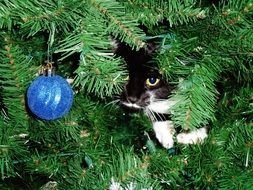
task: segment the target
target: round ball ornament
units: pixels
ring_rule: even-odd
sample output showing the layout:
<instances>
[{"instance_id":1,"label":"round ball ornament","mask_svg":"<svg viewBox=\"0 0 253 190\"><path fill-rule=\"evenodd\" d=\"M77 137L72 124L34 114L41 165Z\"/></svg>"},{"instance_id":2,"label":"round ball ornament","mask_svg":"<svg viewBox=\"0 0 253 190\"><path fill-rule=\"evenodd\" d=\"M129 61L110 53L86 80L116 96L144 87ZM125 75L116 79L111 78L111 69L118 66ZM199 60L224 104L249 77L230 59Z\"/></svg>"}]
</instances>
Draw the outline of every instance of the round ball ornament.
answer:
<instances>
[{"instance_id":1,"label":"round ball ornament","mask_svg":"<svg viewBox=\"0 0 253 190\"><path fill-rule=\"evenodd\" d=\"M27 94L27 100L28 106L32 113L38 117L45 120L52 120L57 119L63 116L68 113L72 105L73 101L73 92L71 87L65 79L60 76L56 75L51 75L51 74L47 76L43 75L36 78L31 84L28 89Z\"/></svg>"}]
</instances>

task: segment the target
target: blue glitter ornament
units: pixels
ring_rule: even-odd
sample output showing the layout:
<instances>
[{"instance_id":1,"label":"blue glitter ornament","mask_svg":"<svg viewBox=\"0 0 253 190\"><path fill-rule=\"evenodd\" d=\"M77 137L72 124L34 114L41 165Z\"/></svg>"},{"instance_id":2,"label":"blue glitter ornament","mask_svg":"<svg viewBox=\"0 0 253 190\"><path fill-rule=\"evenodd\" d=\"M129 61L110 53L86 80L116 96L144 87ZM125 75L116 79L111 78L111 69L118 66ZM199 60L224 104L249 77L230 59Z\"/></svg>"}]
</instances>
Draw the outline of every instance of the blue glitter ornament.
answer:
<instances>
[{"instance_id":1,"label":"blue glitter ornament","mask_svg":"<svg viewBox=\"0 0 253 190\"><path fill-rule=\"evenodd\" d=\"M27 94L27 100L28 106L32 113L38 117L42 119L49 120L53 120L61 117L67 113L70 109L72 105L73 101L73 92L71 87L65 79L57 75L52 75L54 76L48 75L50 76L40 76L34 80L28 89Z\"/></svg>"}]
</instances>

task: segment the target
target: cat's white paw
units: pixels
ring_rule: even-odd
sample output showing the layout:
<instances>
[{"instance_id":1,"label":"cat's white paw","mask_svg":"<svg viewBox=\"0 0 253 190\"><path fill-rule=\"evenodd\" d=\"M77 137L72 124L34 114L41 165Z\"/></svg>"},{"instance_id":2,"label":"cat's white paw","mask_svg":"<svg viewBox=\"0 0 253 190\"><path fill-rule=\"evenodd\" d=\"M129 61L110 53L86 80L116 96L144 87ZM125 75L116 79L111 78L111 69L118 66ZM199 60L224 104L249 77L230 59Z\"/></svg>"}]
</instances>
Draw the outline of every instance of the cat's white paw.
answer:
<instances>
[{"instance_id":1,"label":"cat's white paw","mask_svg":"<svg viewBox=\"0 0 253 190\"><path fill-rule=\"evenodd\" d=\"M183 144L193 144L202 143L208 135L207 132L207 128L205 127L201 128L188 132L180 133L179 133L176 138L177 138L177 142Z\"/></svg>"},{"instance_id":2,"label":"cat's white paw","mask_svg":"<svg viewBox=\"0 0 253 190\"><path fill-rule=\"evenodd\" d=\"M168 148L172 148L174 144L173 136L175 132L174 127L171 121L158 121L153 123L153 128L155 132L156 136L156 137L158 140L162 145L164 147L168 149Z\"/></svg>"}]
</instances>

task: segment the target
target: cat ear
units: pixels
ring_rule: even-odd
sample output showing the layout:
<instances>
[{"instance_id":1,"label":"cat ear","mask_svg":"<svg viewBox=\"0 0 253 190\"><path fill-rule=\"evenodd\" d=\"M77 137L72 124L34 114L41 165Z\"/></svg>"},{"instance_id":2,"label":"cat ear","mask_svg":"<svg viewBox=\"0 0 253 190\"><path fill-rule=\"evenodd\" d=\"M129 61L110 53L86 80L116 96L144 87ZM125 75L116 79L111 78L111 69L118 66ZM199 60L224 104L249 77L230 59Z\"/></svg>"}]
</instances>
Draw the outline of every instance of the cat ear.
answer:
<instances>
[{"instance_id":1,"label":"cat ear","mask_svg":"<svg viewBox=\"0 0 253 190\"><path fill-rule=\"evenodd\" d=\"M111 50L115 55L124 56L128 54L132 54L134 52L138 52L144 55L146 55L148 56L158 51L160 51L161 47L161 43L157 40L153 39L149 39L146 43L145 46L137 51L133 50L129 45L124 42L120 41L120 40L113 36L109 36L109 41L110 39L112 49Z\"/></svg>"},{"instance_id":2,"label":"cat ear","mask_svg":"<svg viewBox=\"0 0 253 190\"><path fill-rule=\"evenodd\" d=\"M159 42L155 41L150 41L146 43L145 50L148 54L151 54L157 51L159 51L159 50L161 46Z\"/></svg>"}]
</instances>

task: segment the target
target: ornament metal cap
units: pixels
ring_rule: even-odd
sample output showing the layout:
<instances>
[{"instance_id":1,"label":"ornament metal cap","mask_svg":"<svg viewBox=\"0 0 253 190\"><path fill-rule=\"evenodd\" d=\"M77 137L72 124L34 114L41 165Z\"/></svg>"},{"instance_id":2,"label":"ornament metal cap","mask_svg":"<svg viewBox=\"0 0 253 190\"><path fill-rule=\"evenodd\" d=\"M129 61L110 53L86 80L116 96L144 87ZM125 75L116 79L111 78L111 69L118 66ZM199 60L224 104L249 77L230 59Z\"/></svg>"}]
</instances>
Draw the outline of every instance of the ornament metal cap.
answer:
<instances>
[{"instance_id":1,"label":"ornament metal cap","mask_svg":"<svg viewBox=\"0 0 253 190\"><path fill-rule=\"evenodd\" d=\"M53 66L53 62L45 61L46 64L42 66L42 67L39 72L39 75L48 76L50 77L51 76L55 75L55 68Z\"/></svg>"}]
</instances>

